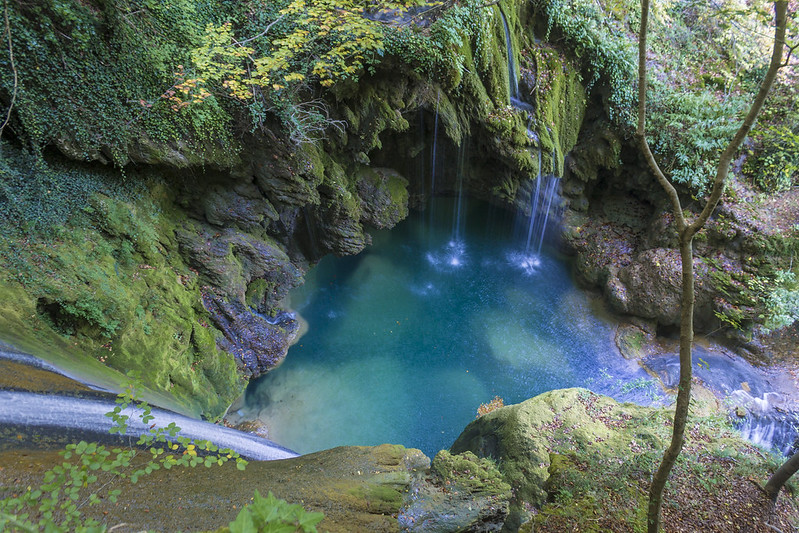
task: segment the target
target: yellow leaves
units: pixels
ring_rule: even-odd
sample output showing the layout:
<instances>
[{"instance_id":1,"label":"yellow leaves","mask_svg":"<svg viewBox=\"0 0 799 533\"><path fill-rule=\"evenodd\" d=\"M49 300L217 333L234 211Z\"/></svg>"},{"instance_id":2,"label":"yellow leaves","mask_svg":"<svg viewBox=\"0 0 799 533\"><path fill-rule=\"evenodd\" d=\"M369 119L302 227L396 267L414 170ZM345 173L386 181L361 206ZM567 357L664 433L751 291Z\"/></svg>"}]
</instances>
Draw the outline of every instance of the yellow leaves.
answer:
<instances>
[{"instance_id":1,"label":"yellow leaves","mask_svg":"<svg viewBox=\"0 0 799 533\"><path fill-rule=\"evenodd\" d=\"M185 70L181 64L175 73L176 84L162 95L174 110L202 103L212 96L211 88L215 87L224 91L226 95L243 101L254 98L254 86L271 91L279 91L291 86L306 83L313 78L317 79L322 87L330 87L342 79L355 79L364 68L364 63L375 54L382 54L384 37L381 23L365 18L364 13L372 5L366 0L292 0L279 14L283 21L284 33L267 34L271 24L261 34L236 38L231 23L207 24L201 44L191 52L192 66ZM257 38L270 39L271 51L265 55L254 58L255 50L245 44ZM389 0L382 3L382 8L401 10L410 6L423 4L425 0Z\"/></svg>"}]
</instances>

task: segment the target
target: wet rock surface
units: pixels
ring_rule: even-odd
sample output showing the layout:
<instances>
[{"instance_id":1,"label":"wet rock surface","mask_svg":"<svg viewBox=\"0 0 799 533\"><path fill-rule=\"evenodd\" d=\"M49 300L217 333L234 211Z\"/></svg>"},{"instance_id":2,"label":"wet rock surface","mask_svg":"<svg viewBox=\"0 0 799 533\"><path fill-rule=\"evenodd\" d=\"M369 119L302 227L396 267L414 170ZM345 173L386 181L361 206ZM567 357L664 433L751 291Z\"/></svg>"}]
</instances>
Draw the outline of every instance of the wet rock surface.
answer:
<instances>
[{"instance_id":1,"label":"wet rock surface","mask_svg":"<svg viewBox=\"0 0 799 533\"><path fill-rule=\"evenodd\" d=\"M408 181L397 172L391 169L383 168L365 168L357 182L357 190L363 206L362 220L374 227L379 229L392 227L408 216L408 194L407 189Z\"/></svg>"},{"instance_id":2,"label":"wet rock surface","mask_svg":"<svg viewBox=\"0 0 799 533\"><path fill-rule=\"evenodd\" d=\"M286 316L278 323L272 323L240 302L228 300L207 291L203 296L203 302L216 326L223 332L224 337L216 342L222 349L234 356L241 371L248 378L255 378L278 366L283 360L299 328L299 324L293 318Z\"/></svg>"},{"instance_id":3,"label":"wet rock surface","mask_svg":"<svg viewBox=\"0 0 799 533\"><path fill-rule=\"evenodd\" d=\"M787 454L792 450L799 435L796 430L799 419L799 398L796 373L792 368L777 366L759 367L736 355L718 346L712 346L712 350L695 344L693 352L693 380L695 385L712 393L719 401L722 411L728 414L732 423L740 430L743 438L768 448L773 448ZM659 353L650 353L641 360L641 364L663 384L664 388L675 390L679 382L679 359L673 341L671 346L662 345Z\"/></svg>"}]
</instances>

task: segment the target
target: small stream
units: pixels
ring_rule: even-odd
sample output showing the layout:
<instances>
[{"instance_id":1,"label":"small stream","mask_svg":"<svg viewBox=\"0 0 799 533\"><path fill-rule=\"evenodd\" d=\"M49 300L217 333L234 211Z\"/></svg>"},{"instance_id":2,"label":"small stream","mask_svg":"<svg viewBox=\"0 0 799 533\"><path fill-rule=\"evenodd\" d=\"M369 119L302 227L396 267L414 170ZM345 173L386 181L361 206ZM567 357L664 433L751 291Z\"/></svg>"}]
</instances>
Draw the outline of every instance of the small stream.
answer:
<instances>
[{"instance_id":1,"label":"small stream","mask_svg":"<svg viewBox=\"0 0 799 533\"><path fill-rule=\"evenodd\" d=\"M479 405L497 396L512 404L552 389L582 385L623 400L650 403L660 398L659 388L636 362L624 360L613 343L614 324L595 313L589 298L572 283L567 262L545 249L540 255L525 253L528 227L516 227L506 214L480 202L437 199L432 224L428 213L416 213L389 232L374 232L374 245L356 257L326 258L308 273L306 284L291 295L292 307L308 322L309 332L291 349L283 365L250 385L242 414L259 417L269 429L269 438L303 454L340 445L372 445L388 442L419 448L431 456L449 445L475 416Z\"/></svg>"}]
</instances>

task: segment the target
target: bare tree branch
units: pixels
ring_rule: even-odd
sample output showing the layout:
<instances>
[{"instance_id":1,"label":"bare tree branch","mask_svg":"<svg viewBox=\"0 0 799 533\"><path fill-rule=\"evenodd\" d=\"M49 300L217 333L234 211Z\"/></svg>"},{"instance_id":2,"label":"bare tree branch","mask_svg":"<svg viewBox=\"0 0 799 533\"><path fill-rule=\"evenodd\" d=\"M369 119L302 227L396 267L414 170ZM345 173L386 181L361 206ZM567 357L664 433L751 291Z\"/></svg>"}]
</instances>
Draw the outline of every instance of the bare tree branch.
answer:
<instances>
[{"instance_id":1,"label":"bare tree branch","mask_svg":"<svg viewBox=\"0 0 799 533\"><path fill-rule=\"evenodd\" d=\"M13 46L8 13L8 0L4 0L4 10L5 28L8 41L8 48L11 68L13 73L13 87L12 96L7 113L6 117L2 125L0 125L0 138L5 128L10 121L12 110L14 106L18 90L18 74L15 63L13 52Z\"/></svg>"},{"instance_id":2,"label":"bare tree branch","mask_svg":"<svg viewBox=\"0 0 799 533\"><path fill-rule=\"evenodd\" d=\"M638 105L638 120L636 133L647 163L659 182L666 192L672 205L672 209L677 219L678 230L682 231L686 225L677 191L664 175L656 161L646 139L645 135L647 75L646 57L647 47L647 34L646 27L648 22L649 4L648 0L642 0L642 8L639 39L639 55L638 90L639 94Z\"/></svg>"},{"instance_id":3,"label":"bare tree branch","mask_svg":"<svg viewBox=\"0 0 799 533\"><path fill-rule=\"evenodd\" d=\"M716 207L724 190L731 162L754 124L758 115L762 108L779 70L782 65L782 58L785 45L785 37L787 21L787 0L776 0L775 5L776 27L770 64L753 103L742 124L722 154L717 169L712 191L702 212L686 230L693 235L702 228Z\"/></svg>"}]
</instances>

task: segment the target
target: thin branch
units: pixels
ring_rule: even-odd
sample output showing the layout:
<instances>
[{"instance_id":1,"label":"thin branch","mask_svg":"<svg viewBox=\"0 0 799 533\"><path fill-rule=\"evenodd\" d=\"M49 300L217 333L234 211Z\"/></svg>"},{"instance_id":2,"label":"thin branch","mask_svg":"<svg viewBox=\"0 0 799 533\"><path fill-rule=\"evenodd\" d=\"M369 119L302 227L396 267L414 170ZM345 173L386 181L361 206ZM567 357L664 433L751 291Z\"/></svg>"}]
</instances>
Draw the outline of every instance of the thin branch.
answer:
<instances>
[{"instance_id":1,"label":"thin branch","mask_svg":"<svg viewBox=\"0 0 799 533\"><path fill-rule=\"evenodd\" d=\"M687 229L691 236L702 228L716 207L724 191L730 165L735 155L753 126L771 88L779 70L781 68L787 22L787 0L776 0L775 5L775 34L770 65L751 107L739 129L722 154L717 169L712 191L702 212L690 225Z\"/></svg>"},{"instance_id":2,"label":"thin branch","mask_svg":"<svg viewBox=\"0 0 799 533\"><path fill-rule=\"evenodd\" d=\"M788 51L786 55L785 60L780 66L780 67L784 67L788 65L794 52L798 49L799 49L799 43L795 44L797 45L791 46L786 44Z\"/></svg>"},{"instance_id":3,"label":"thin branch","mask_svg":"<svg viewBox=\"0 0 799 533\"><path fill-rule=\"evenodd\" d=\"M285 17L285 13L267 25L267 26L261 33L253 37L239 41L234 41L234 43L240 46L248 42L250 42L266 35L271 28Z\"/></svg>"},{"instance_id":4,"label":"thin branch","mask_svg":"<svg viewBox=\"0 0 799 533\"><path fill-rule=\"evenodd\" d=\"M678 231L682 232L686 226L686 222L682 212L682 208L677 191L665 176L656 161L646 140L645 131L647 78L646 55L646 44L647 36L646 27L648 22L649 2L642 2L641 27L639 38L639 56L638 61L639 65L638 80L639 97L638 102L638 123L636 132L645 158L650 168L671 201L672 207L677 223Z\"/></svg>"},{"instance_id":5,"label":"thin branch","mask_svg":"<svg viewBox=\"0 0 799 533\"><path fill-rule=\"evenodd\" d=\"M18 74L15 63L13 52L12 38L8 13L8 0L4 0L4 14L6 34L8 39L8 47L10 62L13 74L13 78L14 82L12 96L7 113L6 117L3 123L0 127L0 138L5 128L10 121L12 110L14 106L18 90Z\"/></svg>"},{"instance_id":6,"label":"thin branch","mask_svg":"<svg viewBox=\"0 0 799 533\"><path fill-rule=\"evenodd\" d=\"M439 10L445 8L449 4L453 2L450 0L443 1L433 4L433 6L425 10L418 13L412 17L406 22L402 24L406 26L417 21L429 13L433 11ZM486 4L480 7L489 7L499 3L502 0L497 0L490 3Z\"/></svg>"}]
</instances>

